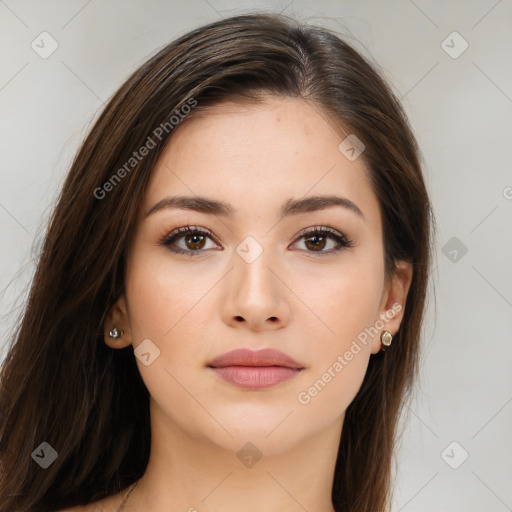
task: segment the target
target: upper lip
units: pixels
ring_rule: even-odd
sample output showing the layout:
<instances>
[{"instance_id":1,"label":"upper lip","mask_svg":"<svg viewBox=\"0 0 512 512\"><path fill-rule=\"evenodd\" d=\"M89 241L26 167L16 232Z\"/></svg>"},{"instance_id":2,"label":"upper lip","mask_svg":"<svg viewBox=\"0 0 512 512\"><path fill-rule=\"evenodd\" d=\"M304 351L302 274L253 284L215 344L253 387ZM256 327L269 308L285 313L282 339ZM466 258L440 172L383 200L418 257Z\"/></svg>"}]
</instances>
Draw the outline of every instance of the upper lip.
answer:
<instances>
[{"instance_id":1,"label":"upper lip","mask_svg":"<svg viewBox=\"0 0 512 512\"><path fill-rule=\"evenodd\" d=\"M236 349L221 355L217 357L207 364L211 367L222 367L238 365L241 366L279 366L300 369L304 368L301 364L282 352L274 349L263 349L255 351L247 348Z\"/></svg>"}]
</instances>

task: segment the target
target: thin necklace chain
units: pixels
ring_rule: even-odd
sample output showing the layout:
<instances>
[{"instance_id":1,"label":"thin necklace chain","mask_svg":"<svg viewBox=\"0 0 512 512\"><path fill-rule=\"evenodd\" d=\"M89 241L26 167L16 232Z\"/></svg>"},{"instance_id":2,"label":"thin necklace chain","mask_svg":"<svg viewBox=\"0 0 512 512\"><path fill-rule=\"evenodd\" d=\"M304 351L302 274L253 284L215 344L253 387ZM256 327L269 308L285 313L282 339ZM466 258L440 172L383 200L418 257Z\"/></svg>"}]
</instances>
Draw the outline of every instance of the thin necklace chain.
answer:
<instances>
[{"instance_id":1,"label":"thin necklace chain","mask_svg":"<svg viewBox=\"0 0 512 512\"><path fill-rule=\"evenodd\" d=\"M117 510L117 512L121 512L125 510L125 506L128 499L132 491L138 482L138 479L131 487L125 497Z\"/></svg>"}]
</instances>

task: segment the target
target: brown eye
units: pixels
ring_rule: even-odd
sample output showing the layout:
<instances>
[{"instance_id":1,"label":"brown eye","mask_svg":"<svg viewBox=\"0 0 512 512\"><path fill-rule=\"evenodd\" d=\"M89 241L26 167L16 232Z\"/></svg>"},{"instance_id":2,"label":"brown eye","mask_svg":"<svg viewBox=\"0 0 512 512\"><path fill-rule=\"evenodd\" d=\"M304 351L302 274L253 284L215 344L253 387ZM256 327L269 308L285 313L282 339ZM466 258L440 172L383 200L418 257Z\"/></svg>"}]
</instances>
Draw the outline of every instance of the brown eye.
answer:
<instances>
[{"instance_id":1,"label":"brown eye","mask_svg":"<svg viewBox=\"0 0 512 512\"><path fill-rule=\"evenodd\" d=\"M321 256L333 254L343 249L353 247L353 242L349 240L342 234L331 228L325 227L317 227L301 233L298 240L303 239L306 247L306 251L316 253ZM324 250L328 244L329 240L336 242L333 247Z\"/></svg>"},{"instance_id":2,"label":"brown eye","mask_svg":"<svg viewBox=\"0 0 512 512\"><path fill-rule=\"evenodd\" d=\"M160 243L165 246L172 252L180 254L185 254L191 256L200 254L207 251L202 249L204 249L208 239L213 240L212 234L205 230L195 227L187 226L175 230L165 237ZM183 239L183 243L181 246L177 244Z\"/></svg>"}]
</instances>

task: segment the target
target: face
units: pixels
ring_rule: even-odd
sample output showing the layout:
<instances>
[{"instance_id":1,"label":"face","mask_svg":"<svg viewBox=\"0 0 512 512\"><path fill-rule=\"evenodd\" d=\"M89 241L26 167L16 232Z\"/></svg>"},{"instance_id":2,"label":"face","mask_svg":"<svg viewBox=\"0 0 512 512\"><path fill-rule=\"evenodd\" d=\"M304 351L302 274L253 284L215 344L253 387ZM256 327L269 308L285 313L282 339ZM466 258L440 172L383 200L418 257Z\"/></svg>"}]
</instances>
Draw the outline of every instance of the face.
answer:
<instances>
[{"instance_id":1,"label":"face","mask_svg":"<svg viewBox=\"0 0 512 512\"><path fill-rule=\"evenodd\" d=\"M249 439L267 453L277 453L319 434L336 423L341 427L345 411L362 384L370 356L380 351L380 330L397 331L403 314L396 305L404 303L411 276L410 268L401 263L393 281L385 282L382 225L378 201L370 185L363 158L349 160L338 148L345 136L336 132L317 108L301 100L269 97L264 103L244 107L227 101L208 114L189 119L175 131L154 169L141 208L127 264L126 294L119 299L109 318L124 330L123 342L148 355L135 359L151 397L151 407L159 410L159 422L235 451ZM288 379L260 389L246 389L223 379L220 372L207 366L215 357L239 348L280 350L300 364L300 371L283 370ZM228 204L231 215L161 205L153 209L163 199L176 196L199 197ZM336 196L344 199L324 209L293 209L281 217L282 206L314 196ZM190 225L200 232L183 231ZM120 346L107 338L110 346Z\"/></svg>"}]
</instances>

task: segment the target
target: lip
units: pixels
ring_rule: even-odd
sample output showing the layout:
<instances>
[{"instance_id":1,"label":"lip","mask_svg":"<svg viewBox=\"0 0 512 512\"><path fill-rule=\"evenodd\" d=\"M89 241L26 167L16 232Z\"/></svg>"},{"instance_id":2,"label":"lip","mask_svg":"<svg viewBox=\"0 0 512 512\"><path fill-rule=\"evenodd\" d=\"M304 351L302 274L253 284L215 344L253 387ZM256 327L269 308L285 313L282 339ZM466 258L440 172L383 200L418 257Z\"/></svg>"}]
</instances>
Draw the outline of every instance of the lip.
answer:
<instances>
[{"instance_id":1,"label":"lip","mask_svg":"<svg viewBox=\"0 0 512 512\"><path fill-rule=\"evenodd\" d=\"M230 366L264 367L269 366L276 366L295 369L303 369L302 365L283 352L273 349L263 349L255 351L245 348L243 349L236 349L219 356L208 363L208 367L220 368Z\"/></svg>"},{"instance_id":2,"label":"lip","mask_svg":"<svg viewBox=\"0 0 512 512\"><path fill-rule=\"evenodd\" d=\"M256 351L248 349L237 349L219 356L206 365L223 380L237 387L252 390L266 389L289 380L296 376L304 369L302 365L287 355L275 349L264 349Z\"/></svg>"},{"instance_id":3,"label":"lip","mask_svg":"<svg viewBox=\"0 0 512 512\"><path fill-rule=\"evenodd\" d=\"M237 387L249 390L259 390L272 387L291 379L300 373L302 369L278 366L227 366L210 369L225 381Z\"/></svg>"}]
</instances>

